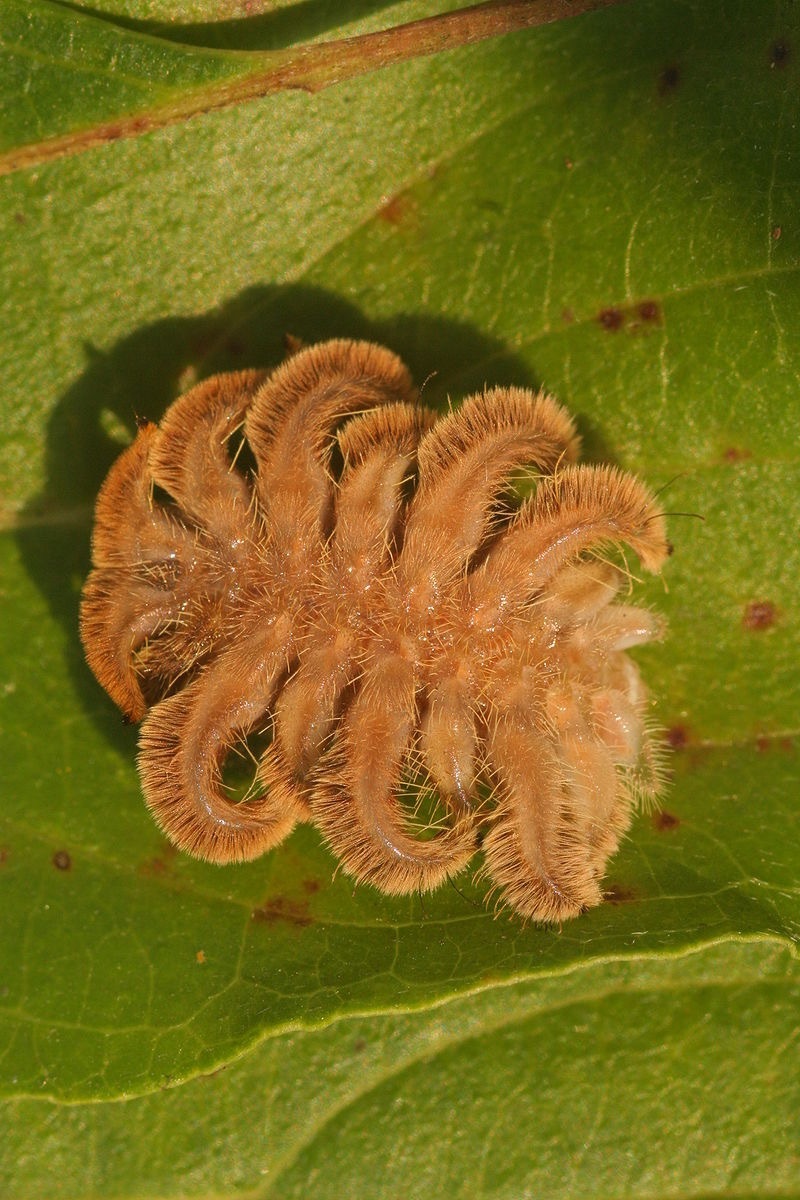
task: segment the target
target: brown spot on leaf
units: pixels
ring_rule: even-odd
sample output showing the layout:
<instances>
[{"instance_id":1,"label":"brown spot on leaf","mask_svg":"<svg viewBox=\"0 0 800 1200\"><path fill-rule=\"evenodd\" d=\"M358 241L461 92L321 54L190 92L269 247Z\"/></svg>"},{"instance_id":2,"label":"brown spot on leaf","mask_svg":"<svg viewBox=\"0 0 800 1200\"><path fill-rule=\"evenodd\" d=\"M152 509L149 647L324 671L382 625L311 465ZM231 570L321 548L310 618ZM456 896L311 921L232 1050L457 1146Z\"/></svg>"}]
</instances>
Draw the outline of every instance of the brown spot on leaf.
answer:
<instances>
[{"instance_id":1,"label":"brown spot on leaf","mask_svg":"<svg viewBox=\"0 0 800 1200\"><path fill-rule=\"evenodd\" d=\"M177 847L167 841L163 840L158 854L140 864L138 868L138 874L148 877L159 877L170 871L171 865L178 853Z\"/></svg>"},{"instance_id":2,"label":"brown spot on leaf","mask_svg":"<svg viewBox=\"0 0 800 1200\"><path fill-rule=\"evenodd\" d=\"M617 332L623 329L630 334L642 333L649 327L657 327L663 325L663 311L659 302L652 298L646 298L629 306L612 306L602 309L596 317L601 328L608 332Z\"/></svg>"},{"instance_id":3,"label":"brown spot on leaf","mask_svg":"<svg viewBox=\"0 0 800 1200\"><path fill-rule=\"evenodd\" d=\"M570 324L574 322L575 318L574 310L569 307L565 307L561 313L561 320L566 324Z\"/></svg>"},{"instance_id":4,"label":"brown spot on leaf","mask_svg":"<svg viewBox=\"0 0 800 1200\"><path fill-rule=\"evenodd\" d=\"M416 207L412 199L407 193L398 193L383 202L377 211L378 219L385 223L396 227L405 223Z\"/></svg>"},{"instance_id":5,"label":"brown spot on leaf","mask_svg":"<svg viewBox=\"0 0 800 1200\"><path fill-rule=\"evenodd\" d=\"M367 1041L363 1038L359 1038L355 1041L353 1049L355 1053L362 1053L367 1047Z\"/></svg>"},{"instance_id":6,"label":"brown spot on leaf","mask_svg":"<svg viewBox=\"0 0 800 1200\"><path fill-rule=\"evenodd\" d=\"M618 308L610 307L600 311L597 318L598 322L603 329L609 332L615 332L622 328L624 321L624 317L622 311Z\"/></svg>"},{"instance_id":7,"label":"brown spot on leaf","mask_svg":"<svg viewBox=\"0 0 800 1200\"><path fill-rule=\"evenodd\" d=\"M299 927L304 927L313 923L313 919L308 909L308 903L304 901L298 902L283 896L278 896L270 899L250 913L253 922L261 924L287 923Z\"/></svg>"},{"instance_id":8,"label":"brown spot on leaf","mask_svg":"<svg viewBox=\"0 0 800 1200\"><path fill-rule=\"evenodd\" d=\"M139 874L146 877L159 877L164 875L169 869L167 864L161 857L156 856L141 863L138 869Z\"/></svg>"},{"instance_id":9,"label":"brown spot on leaf","mask_svg":"<svg viewBox=\"0 0 800 1200\"><path fill-rule=\"evenodd\" d=\"M228 1071L228 1064L224 1064L212 1070L201 1074L195 1077L199 1081L211 1080Z\"/></svg>"},{"instance_id":10,"label":"brown spot on leaf","mask_svg":"<svg viewBox=\"0 0 800 1200\"><path fill-rule=\"evenodd\" d=\"M683 749L689 742L689 732L686 726L680 723L676 723L668 728L665 733L665 738L667 745L674 749Z\"/></svg>"},{"instance_id":11,"label":"brown spot on leaf","mask_svg":"<svg viewBox=\"0 0 800 1200\"><path fill-rule=\"evenodd\" d=\"M206 959L205 953L202 949L197 951L196 956L196 962L201 965L205 963Z\"/></svg>"},{"instance_id":12,"label":"brown spot on leaf","mask_svg":"<svg viewBox=\"0 0 800 1200\"><path fill-rule=\"evenodd\" d=\"M72 864L71 855L65 850L60 850L55 852L52 858L52 863L55 868L62 871L70 871Z\"/></svg>"},{"instance_id":13,"label":"brown spot on leaf","mask_svg":"<svg viewBox=\"0 0 800 1200\"><path fill-rule=\"evenodd\" d=\"M755 739L755 748L760 753L765 753L777 749L784 753L794 754L795 749L795 739L790 735L782 735L778 736L765 733L759 733Z\"/></svg>"},{"instance_id":14,"label":"brown spot on leaf","mask_svg":"<svg viewBox=\"0 0 800 1200\"><path fill-rule=\"evenodd\" d=\"M660 323L662 316L662 312L660 304L655 299L647 299L640 302L637 307L637 311L640 318L644 321L650 323Z\"/></svg>"},{"instance_id":15,"label":"brown spot on leaf","mask_svg":"<svg viewBox=\"0 0 800 1200\"><path fill-rule=\"evenodd\" d=\"M674 814L662 809L654 813L652 818L652 822L655 829L661 832L667 832L676 829L681 823L680 818Z\"/></svg>"},{"instance_id":16,"label":"brown spot on leaf","mask_svg":"<svg viewBox=\"0 0 800 1200\"><path fill-rule=\"evenodd\" d=\"M10 848L6 846L0 846L0 867L4 866L8 861L10 857Z\"/></svg>"},{"instance_id":17,"label":"brown spot on leaf","mask_svg":"<svg viewBox=\"0 0 800 1200\"><path fill-rule=\"evenodd\" d=\"M769 64L771 69L782 68L787 65L791 57L791 49L787 40L781 38L772 43L769 50Z\"/></svg>"},{"instance_id":18,"label":"brown spot on leaf","mask_svg":"<svg viewBox=\"0 0 800 1200\"><path fill-rule=\"evenodd\" d=\"M771 231L771 235L772 239L776 241L780 239L782 232L782 227L779 225L774 225Z\"/></svg>"},{"instance_id":19,"label":"brown spot on leaf","mask_svg":"<svg viewBox=\"0 0 800 1200\"><path fill-rule=\"evenodd\" d=\"M617 905L634 902L639 898L634 888L630 886L616 883L611 883L608 887L604 889L604 897L607 903Z\"/></svg>"},{"instance_id":20,"label":"brown spot on leaf","mask_svg":"<svg viewBox=\"0 0 800 1200\"><path fill-rule=\"evenodd\" d=\"M777 618L777 612L775 606L768 600L751 601L745 608L742 620L744 628L751 631L763 631L773 626Z\"/></svg>"},{"instance_id":21,"label":"brown spot on leaf","mask_svg":"<svg viewBox=\"0 0 800 1200\"><path fill-rule=\"evenodd\" d=\"M728 448L724 451L722 456L724 461L729 463L733 463L746 460L752 457L751 451L744 448L734 446Z\"/></svg>"},{"instance_id":22,"label":"brown spot on leaf","mask_svg":"<svg viewBox=\"0 0 800 1200\"><path fill-rule=\"evenodd\" d=\"M308 878L303 881L303 889L307 895L313 895L320 891L321 885L320 881L314 878Z\"/></svg>"},{"instance_id":23,"label":"brown spot on leaf","mask_svg":"<svg viewBox=\"0 0 800 1200\"><path fill-rule=\"evenodd\" d=\"M677 64L671 63L664 67L659 74L658 79L658 93L662 96L666 96L674 93L678 86L680 81L680 70Z\"/></svg>"}]
</instances>

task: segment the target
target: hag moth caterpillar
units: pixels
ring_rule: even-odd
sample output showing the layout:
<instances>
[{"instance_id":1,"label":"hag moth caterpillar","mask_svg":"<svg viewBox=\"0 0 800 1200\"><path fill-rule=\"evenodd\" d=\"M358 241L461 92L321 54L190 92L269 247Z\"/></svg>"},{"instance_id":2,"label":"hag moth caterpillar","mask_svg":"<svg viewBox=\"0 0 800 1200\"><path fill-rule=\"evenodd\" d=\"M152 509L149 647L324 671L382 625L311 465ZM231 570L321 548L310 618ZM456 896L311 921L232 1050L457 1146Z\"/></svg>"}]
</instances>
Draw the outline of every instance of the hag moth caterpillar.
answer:
<instances>
[{"instance_id":1,"label":"hag moth caterpillar","mask_svg":"<svg viewBox=\"0 0 800 1200\"><path fill-rule=\"evenodd\" d=\"M504 902L525 918L557 922L600 902L605 864L629 824L636 795L658 790L657 752L646 718L646 691L626 649L659 636L660 622L650 612L618 601L625 574L599 555L609 543L630 545L648 571L658 571L668 554L663 519L642 483L612 467L574 466L579 444L571 418L552 398L519 388L490 388L441 418L421 404L407 369L393 353L372 344L338 340L299 350L274 372L246 371L210 378L175 401L158 426L146 422L111 470L97 502L92 571L84 591L80 624L89 665L129 720L142 721L139 764L145 799L165 834L186 851L218 863L252 859L280 843L298 821L313 821L350 875L391 894L431 890L463 869L482 843L486 872ZM273 731L258 765L259 794L235 803L222 784L224 760L253 730ZM536 471L536 487L520 505L511 503L509 480L523 468ZM251 473L238 470L231 447L242 432L257 466Z\"/></svg>"}]
</instances>

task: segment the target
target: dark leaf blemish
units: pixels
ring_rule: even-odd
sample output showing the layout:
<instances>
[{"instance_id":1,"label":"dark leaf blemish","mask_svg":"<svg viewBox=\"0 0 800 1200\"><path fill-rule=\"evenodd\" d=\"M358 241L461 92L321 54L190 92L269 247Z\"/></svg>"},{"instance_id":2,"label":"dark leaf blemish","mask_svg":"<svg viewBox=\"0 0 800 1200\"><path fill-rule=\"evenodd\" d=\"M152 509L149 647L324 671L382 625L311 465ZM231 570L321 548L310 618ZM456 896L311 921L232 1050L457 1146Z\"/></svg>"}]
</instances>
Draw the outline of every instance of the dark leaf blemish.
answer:
<instances>
[{"instance_id":1,"label":"dark leaf blemish","mask_svg":"<svg viewBox=\"0 0 800 1200\"><path fill-rule=\"evenodd\" d=\"M743 461L752 457L751 452L744 448L733 446L727 448L723 453L722 457L725 462L732 463Z\"/></svg>"},{"instance_id":2,"label":"dark leaf blemish","mask_svg":"<svg viewBox=\"0 0 800 1200\"><path fill-rule=\"evenodd\" d=\"M622 312L619 308L610 307L600 311L597 318L598 322L603 329L610 332L615 332L622 328L624 321L624 317Z\"/></svg>"},{"instance_id":3,"label":"dark leaf blemish","mask_svg":"<svg viewBox=\"0 0 800 1200\"><path fill-rule=\"evenodd\" d=\"M668 64L660 73L658 77L658 89L659 95L664 96L672 94L676 89L680 81L680 68L675 64Z\"/></svg>"},{"instance_id":4,"label":"dark leaf blemish","mask_svg":"<svg viewBox=\"0 0 800 1200\"><path fill-rule=\"evenodd\" d=\"M169 869L167 863L161 858L157 856L142 863L137 870L139 874L146 877L159 877L164 875Z\"/></svg>"},{"instance_id":5,"label":"dark leaf blemish","mask_svg":"<svg viewBox=\"0 0 800 1200\"><path fill-rule=\"evenodd\" d=\"M404 223L413 210L413 202L409 196L402 193L397 193L385 201L377 210L377 217L384 223L397 227Z\"/></svg>"},{"instance_id":6,"label":"dark leaf blemish","mask_svg":"<svg viewBox=\"0 0 800 1200\"><path fill-rule=\"evenodd\" d=\"M643 321L653 323L660 321L662 314L660 306L656 300L648 299L639 303L637 310L639 316Z\"/></svg>"},{"instance_id":7,"label":"dark leaf blemish","mask_svg":"<svg viewBox=\"0 0 800 1200\"><path fill-rule=\"evenodd\" d=\"M635 889L629 886L620 884L612 884L604 890L604 897L607 903L614 905L629 903L636 901L639 897Z\"/></svg>"},{"instance_id":8,"label":"dark leaf blemish","mask_svg":"<svg viewBox=\"0 0 800 1200\"><path fill-rule=\"evenodd\" d=\"M676 724L667 729L665 735L665 739L668 745L674 749L680 749L686 746L689 741L689 733L686 725Z\"/></svg>"},{"instance_id":9,"label":"dark leaf blemish","mask_svg":"<svg viewBox=\"0 0 800 1200\"><path fill-rule=\"evenodd\" d=\"M608 332L616 332L623 330L632 334L644 332L645 328L649 326L657 327L663 325L663 311L659 302L652 298L647 298L625 307L613 306L602 309L597 316L597 320L602 329Z\"/></svg>"},{"instance_id":10,"label":"dark leaf blemish","mask_svg":"<svg viewBox=\"0 0 800 1200\"><path fill-rule=\"evenodd\" d=\"M71 869L72 862L70 854L64 850L60 850L55 852L52 858L52 863L55 868L62 871L67 871Z\"/></svg>"},{"instance_id":11,"label":"dark leaf blemish","mask_svg":"<svg viewBox=\"0 0 800 1200\"><path fill-rule=\"evenodd\" d=\"M789 62L791 55L790 47L787 41L783 39L777 39L771 46L769 52L769 64L772 69L785 67Z\"/></svg>"},{"instance_id":12,"label":"dark leaf blemish","mask_svg":"<svg viewBox=\"0 0 800 1200\"><path fill-rule=\"evenodd\" d=\"M305 927L313 923L313 919L309 912L307 903L294 901L282 896L277 896L267 901L262 905L252 911L251 919L254 923L270 925L281 922L300 927Z\"/></svg>"},{"instance_id":13,"label":"dark leaf blemish","mask_svg":"<svg viewBox=\"0 0 800 1200\"><path fill-rule=\"evenodd\" d=\"M742 620L744 628L751 631L762 631L771 627L775 624L777 617L776 609L772 602L765 600L751 601L745 608Z\"/></svg>"},{"instance_id":14,"label":"dark leaf blemish","mask_svg":"<svg viewBox=\"0 0 800 1200\"><path fill-rule=\"evenodd\" d=\"M653 814L652 821L654 826L658 831L663 832L671 831L680 826L681 822L679 817L665 810L660 810Z\"/></svg>"}]
</instances>

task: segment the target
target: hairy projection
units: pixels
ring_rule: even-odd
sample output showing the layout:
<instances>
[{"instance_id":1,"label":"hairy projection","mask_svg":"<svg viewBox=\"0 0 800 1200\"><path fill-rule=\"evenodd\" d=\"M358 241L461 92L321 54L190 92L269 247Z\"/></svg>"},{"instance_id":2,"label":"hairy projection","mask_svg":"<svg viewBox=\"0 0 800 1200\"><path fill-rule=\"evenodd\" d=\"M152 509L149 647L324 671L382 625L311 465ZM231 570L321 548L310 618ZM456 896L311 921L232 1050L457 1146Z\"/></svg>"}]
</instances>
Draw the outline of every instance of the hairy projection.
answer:
<instances>
[{"instance_id":1,"label":"hairy projection","mask_svg":"<svg viewBox=\"0 0 800 1200\"><path fill-rule=\"evenodd\" d=\"M392 894L431 890L463 870L480 848L495 897L526 918L558 922L602 901L601 877L638 800L658 791L658 742L648 724L646 691L627 649L659 636L661 624L651 612L624 602L630 576L608 556L609 546L628 546L648 571L659 571L667 553L663 520L650 493L635 478L610 467L574 465L579 446L572 419L551 397L519 388L488 388L442 417L422 405L405 366L388 349L339 339L298 351L273 372L245 371L211 377L175 401L158 425L146 422L110 471L97 501L92 570L82 597L81 631L90 667L129 720L142 721L139 766L146 803L169 838L187 852L218 863L252 859L278 845L298 822L313 821L349 876ZM258 733L263 741L254 788L237 801L222 776L227 757ZM521 503L513 497L522 472L531 492Z\"/></svg>"}]
</instances>

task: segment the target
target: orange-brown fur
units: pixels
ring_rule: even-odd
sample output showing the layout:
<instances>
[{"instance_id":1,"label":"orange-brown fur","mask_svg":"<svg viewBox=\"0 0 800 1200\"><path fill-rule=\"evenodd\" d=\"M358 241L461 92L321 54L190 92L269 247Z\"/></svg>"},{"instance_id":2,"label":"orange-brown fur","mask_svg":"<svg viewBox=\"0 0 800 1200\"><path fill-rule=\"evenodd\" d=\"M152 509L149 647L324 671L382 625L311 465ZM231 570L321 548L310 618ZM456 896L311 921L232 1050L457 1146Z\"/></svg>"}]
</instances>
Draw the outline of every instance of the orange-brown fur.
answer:
<instances>
[{"instance_id":1,"label":"orange-brown fur","mask_svg":"<svg viewBox=\"0 0 800 1200\"><path fill-rule=\"evenodd\" d=\"M174 402L158 427L147 422L111 470L98 498L91 573L84 592L80 626L90 666L128 718L143 721L139 763L146 802L169 837L189 852L219 863L253 858L281 842L297 821L313 820L349 874L392 894L432 889L467 865L484 835L485 870L505 902L525 917L551 922L599 903L604 866L629 823L636 796L657 790L656 753L646 720L646 693L626 648L659 635L660 624L648 611L616 603L625 575L599 555L608 544L629 545L647 570L658 571L667 553L663 521L645 487L613 468L574 466L579 444L570 416L549 397L519 389L489 389L441 418L421 405L405 366L390 351L365 343L334 341L298 351L272 374L250 371L211 378ZM234 803L221 782L224 760L251 732L271 727L274 734L258 765L259 795ZM412 812L414 787L438 793L442 817L421 831ZM510 482L519 471L534 469L538 483L523 504L513 504ZM235 467L232 443L244 436L259 468L253 477Z\"/></svg>"}]
</instances>

